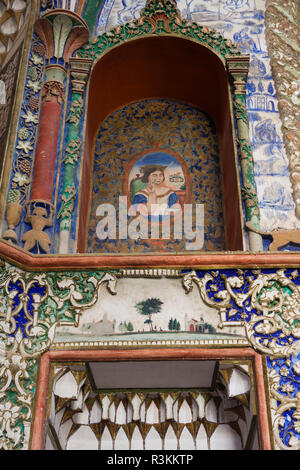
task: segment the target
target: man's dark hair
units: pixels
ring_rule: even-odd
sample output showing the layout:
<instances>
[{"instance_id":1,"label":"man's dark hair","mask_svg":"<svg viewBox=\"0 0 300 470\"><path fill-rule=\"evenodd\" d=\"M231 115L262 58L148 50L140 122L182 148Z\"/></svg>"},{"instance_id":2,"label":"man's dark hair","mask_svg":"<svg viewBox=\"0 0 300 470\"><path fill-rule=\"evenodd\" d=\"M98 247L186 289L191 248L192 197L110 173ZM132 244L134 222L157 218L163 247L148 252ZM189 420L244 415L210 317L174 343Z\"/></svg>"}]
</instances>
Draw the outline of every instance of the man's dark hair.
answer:
<instances>
[{"instance_id":1,"label":"man's dark hair","mask_svg":"<svg viewBox=\"0 0 300 470\"><path fill-rule=\"evenodd\" d=\"M164 171L166 167L161 165L148 165L150 166L145 166L141 168L141 171L143 174L141 178L142 182L144 183L148 183L149 181L149 175L154 172L159 171L161 171L163 175L164 181L165 179Z\"/></svg>"}]
</instances>

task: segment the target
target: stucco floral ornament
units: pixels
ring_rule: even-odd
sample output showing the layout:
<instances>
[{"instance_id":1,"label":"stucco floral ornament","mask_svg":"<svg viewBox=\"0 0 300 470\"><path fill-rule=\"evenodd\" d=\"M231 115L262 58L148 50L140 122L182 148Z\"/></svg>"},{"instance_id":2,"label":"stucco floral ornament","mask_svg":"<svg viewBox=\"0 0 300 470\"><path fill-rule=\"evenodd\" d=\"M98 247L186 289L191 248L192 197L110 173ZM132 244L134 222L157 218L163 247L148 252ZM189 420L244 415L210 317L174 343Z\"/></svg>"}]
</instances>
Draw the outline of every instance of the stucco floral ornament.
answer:
<instances>
[{"instance_id":1,"label":"stucco floral ornament","mask_svg":"<svg viewBox=\"0 0 300 470\"><path fill-rule=\"evenodd\" d=\"M4 299L0 306L0 449L23 449L28 447L35 386L37 382L38 360L41 354L48 350L53 341L56 325L66 323L76 325L83 310L95 304L98 298L100 285L106 282L109 293L115 294L116 277L112 274L103 272L91 273L26 273L6 264L0 272L0 298Z\"/></svg>"},{"instance_id":2,"label":"stucco floral ornament","mask_svg":"<svg viewBox=\"0 0 300 470\"><path fill-rule=\"evenodd\" d=\"M26 413L28 418L30 415L30 410L28 406L30 403L31 386L26 391L24 384L30 377L27 369L30 369L30 364L21 352L22 348L21 347L23 337L21 332L19 329L14 338L8 338L7 345L6 357L0 369L0 399L5 398L7 392L13 382L14 387L18 394L19 402L23 404L27 410Z\"/></svg>"},{"instance_id":3,"label":"stucco floral ornament","mask_svg":"<svg viewBox=\"0 0 300 470\"><path fill-rule=\"evenodd\" d=\"M194 270L183 277L183 285L187 292L191 291L195 283L198 287L200 295L205 303L230 317L233 314L238 314L245 327L246 334L253 347L259 351L276 357L287 356L300 350L300 289L294 282L285 275L284 270L279 270L275 273L263 274L258 271L253 272L254 276L230 276L206 273L201 279ZM220 277L224 288L220 289Z\"/></svg>"},{"instance_id":4,"label":"stucco floral ornament","mask_svg":"<svg viewBox=\"0 0 300 470\"><path fill-rule=\"evenodd\" d=\"M300 450L300 392L296 392L297 381L291 372L295 370L295 365L292 367L288 358L285 365L276 371L276 361L273 361L273 369L269 369L269 378L271 401L270 399L271 412L273 419L273 431L276 448L283 450Z\"/></svg>"},{"instance_id":5,"label":"stucco floral ornament","mask_svg":"<svg viewBox=\"0 0 300 470\"><path fill-rule=\"evenodd\" d=\"M21 432L20 428L14 427L16 423L19 418L20 412L20 407L12 404L9 400L4 403L0 403L0 449L8 450L12 448L17 446L20 441L21 437Z\"/></svg>"}]
</instances>

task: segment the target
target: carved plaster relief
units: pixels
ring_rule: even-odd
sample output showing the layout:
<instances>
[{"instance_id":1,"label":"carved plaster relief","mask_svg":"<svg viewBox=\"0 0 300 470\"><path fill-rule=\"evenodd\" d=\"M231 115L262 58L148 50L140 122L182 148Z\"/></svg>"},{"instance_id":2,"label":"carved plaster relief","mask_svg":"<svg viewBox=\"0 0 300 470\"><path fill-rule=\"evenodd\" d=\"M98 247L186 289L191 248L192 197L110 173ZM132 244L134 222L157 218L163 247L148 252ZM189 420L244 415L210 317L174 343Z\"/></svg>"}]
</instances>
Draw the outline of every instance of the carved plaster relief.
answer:
<instances>
[{"instance_id":1,"label":"carved plaster relief","mask_svg":"<svg viewBox=\"0 0 300 470\"><path fill-rule=\"evenodd\" d=\"M29 428L31 424L39 357L53 345L56 326L68 323L79 331L81 318L104 297L102 284L106 284L110 292L118 299L118 284L125 286L131 280L143 280L145 298L136 299L142 312L144 300L148 299L149 294L153 295L153 282L178 284L178 297L185 290L198 297L197 305L203 306L204 319L219 316L225 333L230 328L245 327L246 335L242 341L252 345L257 351L265 356L270 385L273 431L276 448L299 449L299 331L300 277L297 269L246 269L199 270L182 273L170 270L138 272L134 270L118 271L27 273L8 264L3 264L0 275L1 307L0 331L1 349L0 387L1 447L13 449L28 448ZM136 315L144 321L153 320L143 324L149 330L154 327L160 312L151 315L145 311ZM195 347L195 343L185 341L181 338L178 345ZM78 341L73 343L72 347L95 347ZM165 296L164 290L156 290L155 297ZM119 346L112 342L106 346L113 350ZM172 333L180 338L182 332L175 329ZM122 323L128 329L130 318ZM175 328L178 323L172 321L169 326ZM157 344L152 343L145 346L156 348ZM233 348L232 342L222 346ZM169 346L167 337L164 346ZM137 343L128 346L136 348ZM182 280L184 288L179 284ZM150 281L149 288L145 286Z\"/></svg>"}]
</instances>

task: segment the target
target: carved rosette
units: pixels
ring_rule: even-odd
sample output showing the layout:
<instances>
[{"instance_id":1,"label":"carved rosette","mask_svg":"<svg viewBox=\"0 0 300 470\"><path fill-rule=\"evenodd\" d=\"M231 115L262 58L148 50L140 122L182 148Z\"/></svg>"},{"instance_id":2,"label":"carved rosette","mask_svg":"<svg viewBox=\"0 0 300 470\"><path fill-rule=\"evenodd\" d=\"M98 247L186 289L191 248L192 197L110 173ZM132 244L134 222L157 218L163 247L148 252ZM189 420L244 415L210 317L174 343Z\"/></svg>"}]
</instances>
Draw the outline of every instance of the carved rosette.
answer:
<instances>
[{"instance_id":1,"label":"carved rosette","mask_svg":"<svg viewBox=\"0 0 300 470\"><path fill-rule=\"evenodd\" d=\"M172 20L180 21L180 13L177 7L177 2L174 0L147 0L145 8L141 12L141 21L145 20L149 22L151 26L150 34L151 33L155 32L163 23L165 30L171 32L169 25Z\"/></svg>"}]
</instances>

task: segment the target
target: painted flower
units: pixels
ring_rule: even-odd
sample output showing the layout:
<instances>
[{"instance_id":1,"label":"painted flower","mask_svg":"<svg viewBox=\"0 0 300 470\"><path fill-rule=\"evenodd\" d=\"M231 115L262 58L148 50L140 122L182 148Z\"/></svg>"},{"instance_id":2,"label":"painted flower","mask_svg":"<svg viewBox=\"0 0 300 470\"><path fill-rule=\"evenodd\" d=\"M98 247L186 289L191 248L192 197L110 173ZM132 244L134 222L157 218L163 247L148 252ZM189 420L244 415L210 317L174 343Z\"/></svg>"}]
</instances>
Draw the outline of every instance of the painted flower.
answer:
<instances>
[{"instance_id":1,"label":"painted flower","mask_svg":"<svg viewBox=\"0 0 300 470\"><path fill-rule=\"evenodd\" d=\"M26 185L29 184L30 181L28 177L25 175L18 172L17 172L14 177L13 180L15 182L20 186Z\"/></svg>"},{"instance_id":2,"label":"painted flower","mask_svg":"<svg viewBox=\"0 0 300 470\"><path fill-rule=\"evenodd\" d=\"M27 367L27 363L25 359L19 354L13 354L11 360L11 361L13 365L18 367L19 370L21 370L25 371Z\"/></svg>"},{"instance_id":3,"label":"painted flower","mask_svg":"<svg viewBox=\"0 0 300 470\"><path fill-rule=\"evenodd\" d=\"M19 297L21 302L26 304L30 299L27 293L21 293Z\"/></svg>"},{"instance_id":4,"label":"painted flower","mask_svg":"<svg viewBox=\"0 0 300 470\"><path fill-rule=\"evenodd\" d=\"M269 305L270 302L274 302L273 301L278 299L279 295L278 290L274 288L270 289L272 290L265 291L261 293L260 299L260 303L263 305Z\"/></svg>"},{"instance_id":5,"label":"painted flower","mask_svg":"<svg viewBox=\"0 0 300 470\"><path fill-rule=\"evenodd\" d=\"M264 323L260 323L257 325L256 325L255 329L257 333L266 334L270 334L274 329L271 324L270 322L265 321ZM267 340L267 344L269 342L268 338Z\"/></svg>"},{"instance_id":6,"label":"painted flower","mask_svg":"<svg viewBox=\"0 0 300 470\"><path fill-rule=\"evenodd\" d=\"M0 321L0 330L1 330L6 333L8 334L11 333L11 329L10 322L8 322L4 320L2 321ZM8 340L10 339L9 337Z\"/></svg>"},{"instance_id":7,"label":"painted flower","mask_svg":"<svg viewBox=\"0 0 300 470\"><path fill-rule=\"evenodd\" d=\"M222 290L224 291L220 291L216 294L215 295L216 298L221 299L226 299L227 295L228 295L227 292L228 291Z\"/></svg>"},{"instance_id":8,"label":"painted flower","mask_svg":"<svg viewBox=\"0 0 300 470\"><path fill-rule=\"evenodd\" d=\"M0 436L0 449L7 450L9 450L8 442L7 438L6 438L2 436L1 438Z\"/></svg>"},{"instance_id":9,"label":"painted flower","mask_svg":"<svg viewBox=\"0 0 300 470\"><path fill-rule=\"evenodd\" d=\"M7 370L9 370L15 373L21 371L22 371L22 375L26 378L30 377L29 376L26 370L27 366L27 363L25 359L19 354L13 354L12 356L8 358L3 362L3 366L1 370L0 371L0 376L2 372L3 373Z\"/></svg>"}]
</instances>

